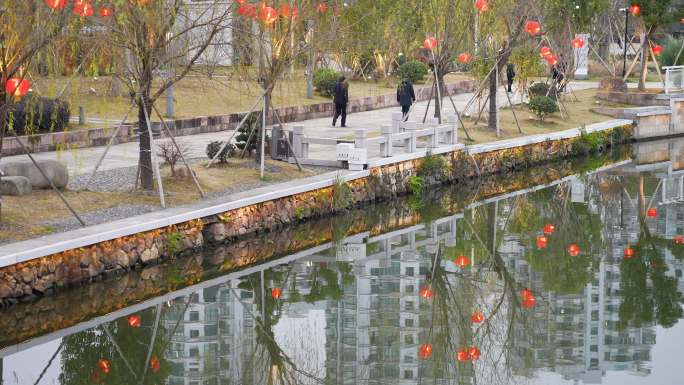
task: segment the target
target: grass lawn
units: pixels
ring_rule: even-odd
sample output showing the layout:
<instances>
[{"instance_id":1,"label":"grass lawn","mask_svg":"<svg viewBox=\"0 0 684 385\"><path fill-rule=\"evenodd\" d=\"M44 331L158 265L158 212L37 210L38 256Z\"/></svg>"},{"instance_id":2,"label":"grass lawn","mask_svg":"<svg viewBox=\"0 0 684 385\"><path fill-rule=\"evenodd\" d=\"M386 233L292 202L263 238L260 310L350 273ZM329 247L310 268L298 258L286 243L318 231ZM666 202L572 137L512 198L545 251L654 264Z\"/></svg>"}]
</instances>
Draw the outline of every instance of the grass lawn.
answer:
<instances>
[{"instance_id":1,"label":"grass lawn","mask_svg":"<svg viewBox=\"0 0 684 385\"><path fill-rule=\"evenodd\" d=\"M597 89L588 89L574 92L577 97L577 101L570 95L566 96L564 102L567 113L566 117L556 113L546 117L544 122L539 121L533 113L526 107L522 105L515 106L515 111L523 133L519 133L512 114L510 108L501 108L500 113L501 136L497 137L495 131L488 128L486 123L482 120L475 126L474 118L465 118L464 123L474 142L467 143L481 143L543 133L565 130L612 119L614 118L592 112L591 109L599 106L608 107L624 107L624 105L603 101L596 98ZM466 137L462 129L459 129L459 140L464 141ZM485 110L483 117L487 114Z\"/></svg>"},{"instance_id":2,"label":"grass lawn","mask_svg":"<svg viewBox=\"0 0 684 385\"><path fill-rule=\"evenodd\" d=\"M254 80L244 80L245 76L218 75L211 78L201 75L194 75L185 78L176 84L174 92L175 108L175 118L183 118L197 116L220 115L248 110L261 94L261 89ZM71 105L72 116L78 116L78 107L83 105L87 118L97 118L109 120L121 120L131 105L128 97L109 97L112 81L111 77L76 77L70 84L66 77L32 79L34 90L43 95L53 97L60 93L61 89L68 83L67 90L63 96ZM306 80L301 70L295 75L278 83L273 91L273 102L276 107L312 104L331 101L315 93L313 99L306 99ZM397 82L393 77L376 81L351 81L350 86L350 99L388 94L395 91ZM161 113L166 112L166 98L162 95L155 104ZM466 75L452 74L447 77L447 81L465 79ZM73 124L72 130L80 127ZM135 114L131 119L138 120Z\"/></svg>"},{"instance_id":3,"label":"grass lawn","mask_svg":"<svg viewBox=\"0 0 684 385\"><path fill-rule=\"evenodd\" d=\"M17 241L49 234L58 230L44 222L73 217L55 193L50 190L34 190L31 195L21 197L3 196L2 217L0 221L0 243L7 241ZM259 180L259 170L251 159L234 159L225 164L219 164L207 170L201 162L193 166L202 187L206 194L231 190L240 191L246 188L256 188L269 182L281 182L313 175L314 173L306 170L299 172L296 166L277 161L267 161L268 165L277 168L277 172L265 172L265 183ZM65 191L64 194L70 203L79 214L126 205L146 205L159 206L158 193L128 192L115 192ZM201 199L190 177L182 178L171 178L169 168L162 168L167 208L198 201Z\"/></svg>"}]
</instances>

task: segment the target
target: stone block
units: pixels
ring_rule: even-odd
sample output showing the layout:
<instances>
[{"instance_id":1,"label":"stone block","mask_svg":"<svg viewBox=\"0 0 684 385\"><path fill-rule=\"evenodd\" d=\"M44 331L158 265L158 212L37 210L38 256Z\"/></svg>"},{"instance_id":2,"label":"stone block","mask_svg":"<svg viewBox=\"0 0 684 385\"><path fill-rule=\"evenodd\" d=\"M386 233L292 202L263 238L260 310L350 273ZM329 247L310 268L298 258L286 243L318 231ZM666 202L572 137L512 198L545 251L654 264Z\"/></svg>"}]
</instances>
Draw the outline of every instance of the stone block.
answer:
<instances>
[{"instance_id":1,"label":"stone block","mask_svg":"<svg viewBox=\"0 0 684 385\"><path fill-rule=\"evenodd\" d=\"M32 191L32 187L29 179L23 176L4 176L0 182L0 192L2 195L19 196L30 195Z\"/></svg>"},{"instance_id":2,"label":"stone block","mask_svg":"<svg viewBox=\"0 0 684 385\"><path fill-rule=\"evenodd\" d=\"M22 176L28 179L33 188L42 189L50 189L50 182L44 178L37 167L30 161L13 161L1 164L0 167L6 176ZM38 165L40 166L50 180L59 188L65 188L68 183L68 171L65 165L54 160L37 160Z\"/></svg>"}]
</instances>

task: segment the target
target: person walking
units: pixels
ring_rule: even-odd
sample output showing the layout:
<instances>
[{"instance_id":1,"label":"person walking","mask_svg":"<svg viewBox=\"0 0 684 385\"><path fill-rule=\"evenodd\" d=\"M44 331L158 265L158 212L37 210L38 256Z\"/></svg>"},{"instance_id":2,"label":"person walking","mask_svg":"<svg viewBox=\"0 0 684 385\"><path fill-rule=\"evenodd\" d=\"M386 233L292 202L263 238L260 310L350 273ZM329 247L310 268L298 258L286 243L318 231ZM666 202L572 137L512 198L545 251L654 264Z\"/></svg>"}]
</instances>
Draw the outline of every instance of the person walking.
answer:
<instances>
[{"instance_id":1,"label":"person walking","mask_svg":"<svg viewBox=\"0 0 684 385\"><path fill-rule=\"evenodd\" d=\"M408 121L408 114L411 106L416 100L414 89L412 84L409 78L404 78L400 84L397 89L397 102L401 105L402 111L402 115L403 121Z\"/></svg>"},{"instance_id":2,"label":"person walking","mask_svg":"<svg viewBox=\"0 0 684 385\"><path fill-rule=\"evenodd\" d=\"M334 97L335 111L333 119L332 126L335 127L337 119L341 116L341 127L346 127L346 118L347 112L346 112L348 100L348 84L345 77L341 76L335 86L334 93Z\"/></svg>"},{"instance_id":3,"label":"person walking","mask_svg":"<svg viewBox=\"0 0 684 385\"><path fill-rule=\"evenodd\" d=\"M508 93L512 93L512 86L516 75L515 71L514 66L512 63L508 63L507 66L506 70L507 78L507 91Z\"/></svg>"}]
</instances>

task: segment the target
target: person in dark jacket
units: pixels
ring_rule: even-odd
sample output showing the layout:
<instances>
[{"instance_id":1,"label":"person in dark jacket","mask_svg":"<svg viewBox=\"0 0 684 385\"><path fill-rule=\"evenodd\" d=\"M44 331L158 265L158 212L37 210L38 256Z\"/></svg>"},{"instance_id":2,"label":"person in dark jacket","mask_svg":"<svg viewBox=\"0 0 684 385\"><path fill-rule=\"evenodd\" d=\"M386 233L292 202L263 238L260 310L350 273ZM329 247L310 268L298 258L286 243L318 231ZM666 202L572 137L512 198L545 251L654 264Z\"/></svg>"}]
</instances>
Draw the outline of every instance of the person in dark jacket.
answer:
<instances>
[{"instance_id":1,"label":"person in dark jacket","mask_svg":"<svg viewBox=\"0 0 684 385\"><path fill-rule=\"evenodd\" d=\"M403 117L403 121L407 121L409 111L411 106L416 100L414 89L410 79L406 78L400 83L397 89L397 102L401 105Z\"/></svg>"},{"instance_id":2,"label":"person in dark jacket","mask_svg":"<svg viewBox=\"0 0 684 385\"><path fill-rule=\"evenodd\" d=\"M348 100L348 84L344 76L340 77L340 78L335 86L334 93L334 97L335 111L333 119L332 126L335 127L337 119L341 116L341 126L346 128L346 112Z\"/></svg>"},{"instance_id":3,"label":"person in dark jacket","mask_svg":"<svg viewBox=\"0 0 684 385\"><path fill-rule=\"evenodd\" d=\"M514 79L516 75L515 71L514 66L512 63L508 63L507 66L506 72L507 76L507 85L508 87L507 92L511 93L512 91L512 85L514 81Z\"/></svg>"}]
</instances>

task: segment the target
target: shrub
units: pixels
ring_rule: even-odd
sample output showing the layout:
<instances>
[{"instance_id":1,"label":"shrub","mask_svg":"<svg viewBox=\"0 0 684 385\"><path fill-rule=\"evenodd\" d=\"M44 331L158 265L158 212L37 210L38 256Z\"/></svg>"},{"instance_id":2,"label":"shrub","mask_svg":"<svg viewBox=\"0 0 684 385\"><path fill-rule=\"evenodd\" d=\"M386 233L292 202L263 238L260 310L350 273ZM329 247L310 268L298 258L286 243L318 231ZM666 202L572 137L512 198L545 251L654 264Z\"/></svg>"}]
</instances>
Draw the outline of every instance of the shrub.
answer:
<instances>
[{"instance_id":1,"label":"shrub","mask_svg":"<svg viewBox=\"0 0 684 385\"><path fill-rule=\"evenodd\" d=\"M443 173L445 166L445 162L443 158L444 157L428 154L422 161L417 171L419 176L426 176L435 177L440 175Z\"/></svg>"},{"instance_id":2,"label":"shrub","mask_svg":"<svg viewBox=\"0 0 684 385\"><path fill-rule=\"evenodd\" d=\"M10 118L11 126L18 135L30 135L39 133L63 131L68 127L70 116L70 110L68 102L58 99L52 99L29 94L22 99L13 109L10 113Z\"/></svg>"},{"instance_id":3,"label":"shrub","mask_svg":"<svg viewBox=\"0 0 684 385\"><path fill-rule=\"evenodd\" d=\"M530 110L534 112L541 121L544 121L544 118L549 114L559 111L557 103L551 98L546 96L536 96L530 100L529 105Z\"/></svg>"},{"instance_id":4,"label":"shrub","mask_svg":"<svg viewBox=\"0 0 684 385\"><path fill-rule=\"evenodd\" d=\"M334 93L335 86L338 80L341 76L341 74L334 70L329 68L320 68L314 72L313 80L313 84L317 92L322 95L326 97L332 97Z\"/></svg>"},{"instance_id":5,"label":"shrub","mask_svg":"<svg viewBox=\"0 0 684 385\"><path fill-rule=\"evenodd\" d=\"M175 169L176 164L183 158L187 158L189 153L189 149L186 145L181 142L177 142L179 148L177 148L170 139L166 141L160 142L157 146L159 151L158 156L162 157L165 163L169 165L171 173L171 176L176 176ZM218 151L218 148L215 150Z\"/></svg>"},{"instance_id":6,"label":"shrub","mask_svg":"<svg viewBox=\"0 0 684 385\"><path fill-rule=\"evenodd\" d=\"M216 155L225 142L219 141L213 141L208 144L206 148L206 154L209 159L213 159ZM236 150L234 144L228 144L221 153L218 157L218 161L221 163L227 162L227 158L234 156Z\"/></svg>"},{"instance_id":7,"label":"shrub","mask_svg":"<svg viewBox=\"0 0 684 385\"><path fill-rule=\"evenodd\" d=\"M667 66L684 65L684 52L680 56L676 64L675 61L681 48L684 43L684 40L680 39L676 39L670 36L668 36L663 43L663 51L660 56L659 61L661 66Z\"/></svg>"},{"instance_id":8,"label":"shrub","mask_svg":"<svg viewBox=\"0 0 684 385\"><path fill-rule=\"evenodd\" d=\"M182 235L177 232L172 232L167 235L166 240L166 244L168 256L172 256L176 254L181 251L182 247Z\"/></svg>"},{"instance_id":9,"label":"shrub","mask_svg":"<svg viewBox=\"0 0 684 385\"><path fill-rule=\"evenodd\" d=\"M423 81L425 77L428 73L428 67L423 62L417 61L408 61L399 66L397 72L398 75L401 79L408 78L414 83Z\"/></svg>"},{"instance_id":10,"label":"shrub","mask_svg":"<svg viewBox=\"0 0 684 385\"><path fill-rule=\"evenodd\" d=\"M421 177L417 176L410 176L407 182L407 186L412 195L419 196L422 194L423 188L423 180Z\"/></svg>"},{"instance_id":11,"label":"shrub","mask_svg":"<svg viewBox=\"0 0 684 385\"><path fill-rule=\"evenodd\" d=\"M339 175L335 179L335 184L333 187L333 207L335 211L339 211L344 210L348 208L352 205L353 201L352 191L348 184L341 179Z\"/></svg>"},{"instance_id":12,"label":"shrub","mask_svg":"<svg viewBox=\"0 0 684 385\"><path fill-rule=\"evenodd\" d=\"M536 82L538 83L533 83L528 89L528 95L530 99L531 99L537 96L547 96L547 92L549 91L549 86L547 83L541 82Z\"/></svg>"}]
</instances>

